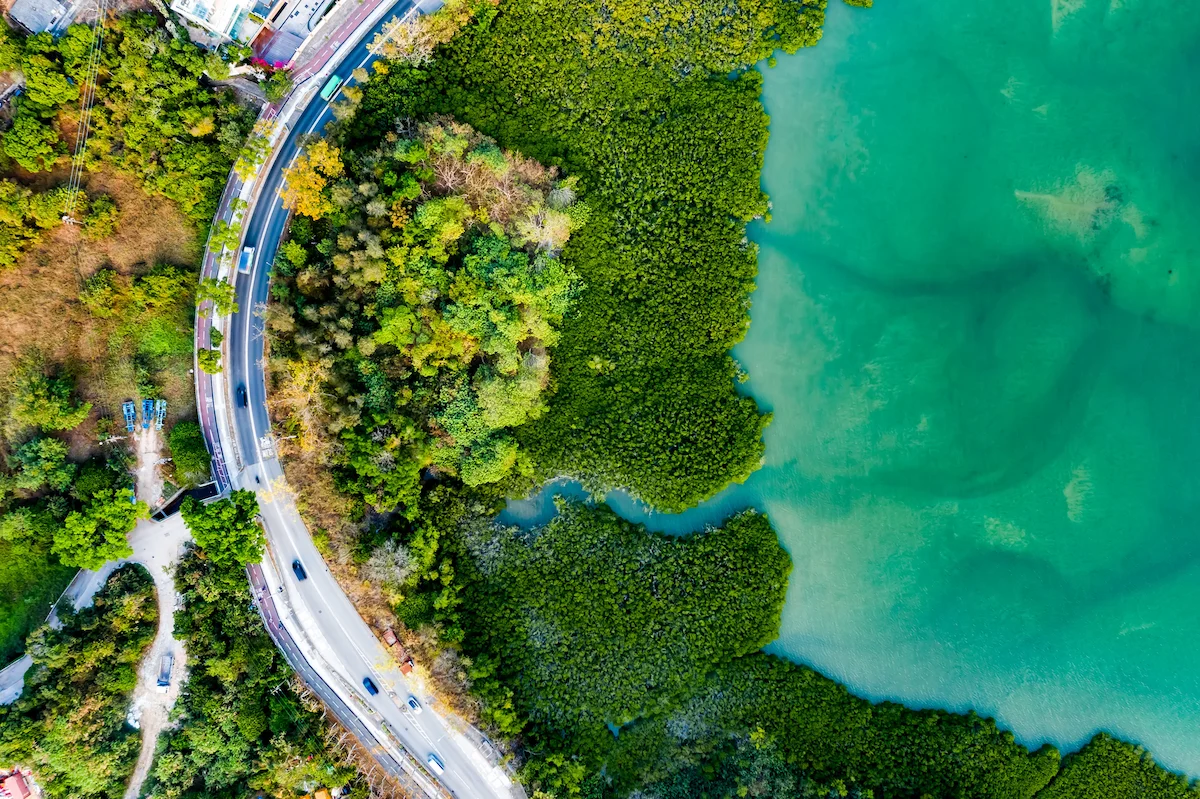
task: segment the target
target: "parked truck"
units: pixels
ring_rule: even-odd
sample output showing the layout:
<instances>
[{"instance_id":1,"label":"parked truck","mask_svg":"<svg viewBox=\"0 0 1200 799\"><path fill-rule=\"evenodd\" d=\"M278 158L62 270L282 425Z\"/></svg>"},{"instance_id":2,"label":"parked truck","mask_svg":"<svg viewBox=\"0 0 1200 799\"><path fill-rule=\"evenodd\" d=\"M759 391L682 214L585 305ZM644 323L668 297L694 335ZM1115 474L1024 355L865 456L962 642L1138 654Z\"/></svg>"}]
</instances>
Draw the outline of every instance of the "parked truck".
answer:
<instances>
[{"instance_id":1,"label":"parked truck","mask_svg":"<svg viewBox=\"0 0 1200 799\"><path fill-rule=\"evenodd\" d=\"M160 693L167 693L170 685L170 680L173 663L173 654L167 653L161 657L157 686Z\"/></svg>"},{"instance_id":2,"label":"parked truck","mask_svg":"<svg viewBox=\"0 0 1200 799\"><path fill-rule=\"evenodd\" d=\"M383 640L385 644L394 654L400 664L400 670L402 674L409 674L412 670L414 666L414 662L398 639L391 627L384 629Z\"/></svg>"}]
</instances>

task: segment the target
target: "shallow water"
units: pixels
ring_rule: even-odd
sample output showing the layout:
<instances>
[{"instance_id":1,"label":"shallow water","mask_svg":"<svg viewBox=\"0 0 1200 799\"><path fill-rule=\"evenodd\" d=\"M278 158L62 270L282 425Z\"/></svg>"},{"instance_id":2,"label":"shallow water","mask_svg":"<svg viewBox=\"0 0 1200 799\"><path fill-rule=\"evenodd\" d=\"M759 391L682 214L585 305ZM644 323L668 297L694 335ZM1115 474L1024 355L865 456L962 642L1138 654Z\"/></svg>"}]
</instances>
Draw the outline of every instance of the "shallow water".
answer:
<instances>
[{"instance_id":1,"label":"shallow water","mask_svg":"<svg viewBox=\"0 0 1200 799\"><path fill-rule=\"evenodd\" d=\"M971 3L911 0L862 12L832 3L823 43L766 71L764 102L773 121L763 184L773 200L774 221L751 230L762 251L750 333L734 353L753 376L747 388L776 418L767 433L767 463L748 482L683 515L651 514L621 494L609 498L621 514L667 532L690 531L748 505L767 511L795 562L780 638L771 648L845 682L860 695L993 714L1025 743L1075 747L1100 728L1143 743L1165 764L1200 775L1200 376L1200 237L1190 221L1200 217L1200 5L1156 0L977 0ZM543 521L557 486L505 512L506 521Z\"/></svg>"}]
</instances>

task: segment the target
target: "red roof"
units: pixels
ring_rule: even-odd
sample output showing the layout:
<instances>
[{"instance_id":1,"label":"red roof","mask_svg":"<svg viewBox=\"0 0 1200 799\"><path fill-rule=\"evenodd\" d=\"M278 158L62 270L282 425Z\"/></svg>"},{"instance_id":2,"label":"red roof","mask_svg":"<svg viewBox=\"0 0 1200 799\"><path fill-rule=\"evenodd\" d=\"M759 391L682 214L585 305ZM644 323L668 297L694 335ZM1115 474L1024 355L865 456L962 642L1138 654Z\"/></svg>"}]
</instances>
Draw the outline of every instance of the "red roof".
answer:
<instances>
[{"instance_id":1,"label":"red roof","mask_svg":"<svg viewBox=\"0 0 1200 799\"><path fill-rule=\"evenodd\" d=\"M15 773L4 779L3 788L7 795L13 799L27 799L32 795L23 777L20 773Z\"/></svg>"}]
</instances>

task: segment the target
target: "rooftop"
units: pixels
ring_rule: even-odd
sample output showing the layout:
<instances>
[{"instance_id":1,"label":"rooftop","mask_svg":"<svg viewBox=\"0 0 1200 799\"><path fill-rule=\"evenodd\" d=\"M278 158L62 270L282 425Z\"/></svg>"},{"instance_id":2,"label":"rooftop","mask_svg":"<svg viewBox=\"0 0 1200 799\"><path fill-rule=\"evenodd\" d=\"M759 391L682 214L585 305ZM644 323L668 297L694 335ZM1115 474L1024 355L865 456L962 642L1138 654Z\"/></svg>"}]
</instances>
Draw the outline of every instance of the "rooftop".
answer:
<instances>
[{"instance_id":1,"label":"rooftop","mask_svg":"<svg viewBox=\"0 0 1200 799\"><path fill-rule=\"evenodd\" d=\"M32 794L23 776L20 772L16 772L4 778L2 786L0 789L0 797L4 797L7 799L28 799Z\"/></svg>"},{"instance_id":2,"label":"rooftop","mask_svg":"<svg viewBox=\"0 0 1200 799\"><path fill-rule=\"evenodd\" d=\"M39 33L50 29L55 22L62 17L66 10L65 6L56 0L15 0L9 11L10 18L18 25L31 33Z\"/></svg>"}]
</instances>

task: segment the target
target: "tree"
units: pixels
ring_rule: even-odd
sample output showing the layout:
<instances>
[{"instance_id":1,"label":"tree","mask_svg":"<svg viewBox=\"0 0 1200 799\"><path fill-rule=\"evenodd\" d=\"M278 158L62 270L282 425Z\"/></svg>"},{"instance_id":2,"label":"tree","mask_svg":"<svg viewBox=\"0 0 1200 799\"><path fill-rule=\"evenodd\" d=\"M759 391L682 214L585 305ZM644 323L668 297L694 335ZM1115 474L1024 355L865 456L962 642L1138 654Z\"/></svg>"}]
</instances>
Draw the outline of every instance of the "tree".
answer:
<instances>
[{"instance_id":1,"label":"tree","mask_svg":"<svg viewBox=\"0 0 1200 799\"><path fill-rule=\"evenodd\" d=\"M10 413L13 419L22 424L47 430L67 430L75 427L84 421L90 413L92 407L91 403L77 404L73 399L74 381L64 376L47 376L37 362L29 362L22 369L16 379L10 399Z\"/></svg>"},{"instance_id":2,"label":"tree","mask_svg":"<svg viewBox=\"0 0 1200 799\"><path fill-rule=\"evenodd\" d=\"M234 166L234 171L242 181L246 181L264 162L270 151L271 137L276 127L276 123L272 120L262 120L256 124L251 134L247 139L240 155Z\"/></svg>"},{"instance_id":3,"label":"tree","mask_svg":"<svg viewBox=\"0 0 1200 799\"><path fill-rule=\"evenodd\" d=\"M20 64L23 49L21 40L15 32L7 25L2 25L0 29L0 73L6 72L16 69Z\"/></svg>"},{"instance_id":4,"label":"tree","mask_svg":"<svg viewBox=\"0 0 1200 799\"><path fill-rule=\"evenodd\" d=\"M211 300L218 316L223 316L237 313L239 308L236 298L236 288L227 281L214 278L204 278L200 281L196 297L197 306ZM201 310L201 315L207 315L206 311Z\"/></svg>"},{"instance_id":5,"label":"tree","mask_svg":"<svg viewBox=\"0 0 1200 799\"><path fill-rule=\"evenodd\" d=\"M68 448L64 442L49 437L37 437L23 444L9 460L9 467L18 470L13 482L16 488L35 492L44 486L56 491L64 491L70 486L76 470L75 466L66 460Z\"/></svg>"},{"instance_id":6,"label":"tree","mask_svg":"<svg viewBox=\"0 0 1200 799\"><path fill-rule=\"evenodd\" d=\"M16 541L26 539L33 539L39 541L50 541L59 522L52 512L43 503L32 506L19 506L0 516L0 541Z\"/></svg>"},{"instance_id":7,"label":"tree","mask_svg":"<svg viewBox=\"0 0 1200 799\"><path fill-rule=\"evenodd\" d=\"M65 565L95 570L108 561L127 557L133 553L126 538L139 519L149 517L149 509L145 502L134 501L133 490L106 488L94 493L81 511L72 511L65 520L62 527L55 535L52 550Z\"/></svg>"},{"instance_id":8,"label":"tree","mask_svg":"<svg viewBox=\"0 0 1200 799\"><path fill-rule=\"evenodd\" d=\"M329 181L342 176L344 169L340 156L340 150L323 139L312 144L294 160L293 166L285 171L285 185L282 194L286 207L293 209L299 214L319 220L334 210L334 203L323 193Z\"/></svg>"},{"instance_id":9,"label":"tree","mask_svg":"<svg viewBox=\"0 0 1200 799\"><path fill-rule=\"evenodd\" d=\"M285 69L275 69L263 84L264 93L268 101L272 103L279 103L288 93L292 87L292 80L290 71Z\"/></svg>"},{"instance_id":10,"label":"tree","mask_svg":"<svg viewBox=\"0 0 1200 799\"><path fill-rule=\"evenodd\" d=\"M227 498L206 505L189 496L184 500L181 510L184 521L192 532L197 544L216 565L223 566L240 566L259 561L262 556L264 544L263 531L256 518L259 510L256 493L246 490L236 490Z\"/></svg>"},{"instance_id":11,"label":"tree","mask_svg":"<svg viewBox=\"0 0 1200 799\"><path fill-rule=\"evenodd\" d=\"M92 239L101 239L109 237L115 233L120 214L120 210L114 199L106 194L100 194L90 200L90 207L83 221L82 230L85 236Z\"/></svg>"},{"instance_id":12,"label":"tree","mask_svg":"<svg viewBox=\"0 0 1200 799\"><path fill-rule=\"evenodd\" d=\"M26 649L34 661L19 701L0 708L0 761L17 762L34 767L49 799L102 799L121 796L138 759L139 735L126 721L138 666L156 633L158 616L153 579L143 567L130 564L114 571L94 598L91 606L78 612L63 611L63 627L57 630L44 625L29 636Z\"/></svg>"},{"instance_id":13,"label":"tree","mask_svg":"<svg viewBox=\"0 0 1200 799\"><path fill-rule=\"evenodd\" d=\"M194 485L209 479L211 459L199 424L191 421L182 421L175 424L168 437L168 443L175 468L176 480L185 485Z\"/></svg>"},{"instance_id":14,"label":"tree","mask_svg":"<svg viewBox=\"0 0 1200 799\"><path fill-rule=\"evenodd\" d=\"M197 361L200 369L207 374L214 375L222 372L222 367L220 361L221 354L219 350L200 348L197 353Z\"/></svg>"},{"instance_id":15,"label":"tree","mask_svg":"<svg viewBox=\"0 0 1200 799\"><path fill-rule=\"evenodd\" d=\"M59 154L60 137L55 129L28 113L18 113L12 127L3 137L4 152L29 172L47 171L53 168Z\"/></svg>"},{"instance_id":16,"label":"tree","mask_svg":"<svg viewBox=\"0 0 1200 799\"><path fill-rule=\"evenodd\" d=\"M41 53L26 56L22 66L26 81L26 96L30 102L40 109L52 109L78 100L79 94L78 86L72 85L59 66Z\"/></svg>"}]
</instances>

